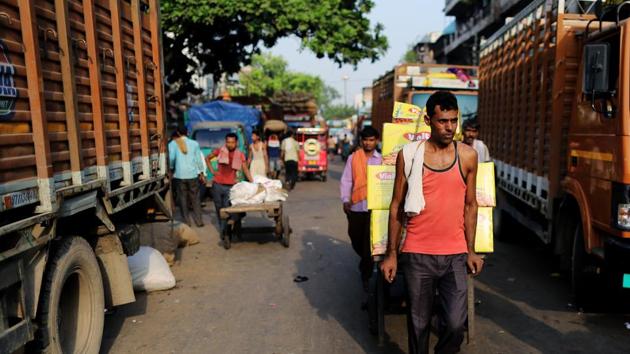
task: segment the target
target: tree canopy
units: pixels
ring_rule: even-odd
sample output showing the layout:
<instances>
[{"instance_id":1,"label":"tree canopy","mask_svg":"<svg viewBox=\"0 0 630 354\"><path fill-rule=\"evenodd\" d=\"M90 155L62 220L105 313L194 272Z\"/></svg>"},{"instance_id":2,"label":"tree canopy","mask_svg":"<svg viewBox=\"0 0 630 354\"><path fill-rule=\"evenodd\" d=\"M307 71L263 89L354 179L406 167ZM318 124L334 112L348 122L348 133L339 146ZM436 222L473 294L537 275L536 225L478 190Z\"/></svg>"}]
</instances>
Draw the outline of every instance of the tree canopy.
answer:
<instances>
[{"instance_id":1,"label":"tree canopy","mask_svg":"<svg viewBox=\"0 0 630 354\"><path fill-rule=\"evenodd\" d=\"M331 101L339 97L339 93L333 88L326 85L320 77L304 73L289 71L287 62L281 57L268 53L264 54L257 54L252 57L252 62L250 66L243 68L239 75L239 81L242 88L242 92L234 92L238 94L273 97L279 94L309 94L313 96L319 105L324 107L329 105Z\"/></svg>"},{"instance_id":2,"label":"tree canopy","mask_svg":"<svg viewBox=\"0 0 630 354\"><path fill-rule=\"evenodd\" d=\"M340 65L345 64L356 65L364 59L374 62L384 54L388 46L386 37L382 34L383 28L380 24L372 25L367 17L374 5L373 0L161 0L161 6L164 35L165 71L168 84L177 91L175 97L195 90L191 79L194 74L211 74L217 81L223 73L231 74L239 71L241 67L250 63L254 55L260 53L261 46L272 47L281 38L293 35L301 39L302 47L310 50L319 58L329 58Z\"/></svg>"},{"instance_id":3,"label":"tree canopy","mask_svg":"<svg viewBox=\"0 0 630 354\"><path fill-rule=\"evenodd\" d=\"M348 118L357 113L357 110L353 107L348 105L338 104L334 104L336 105L331 105L323 109L323 114L324 118L328 120L333 119L344 119Z\"/></svg>"}]
</instances>

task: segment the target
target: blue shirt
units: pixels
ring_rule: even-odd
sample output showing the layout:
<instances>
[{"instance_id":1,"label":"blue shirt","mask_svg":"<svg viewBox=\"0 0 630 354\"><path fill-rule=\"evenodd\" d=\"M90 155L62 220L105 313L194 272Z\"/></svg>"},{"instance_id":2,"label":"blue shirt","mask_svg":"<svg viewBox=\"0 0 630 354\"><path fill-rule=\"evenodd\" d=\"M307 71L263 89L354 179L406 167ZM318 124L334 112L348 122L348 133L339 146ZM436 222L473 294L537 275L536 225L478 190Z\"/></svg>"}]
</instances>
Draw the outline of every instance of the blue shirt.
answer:
<instances>
[{"instance_id":1,"label":"blue shirt","mask_svg":"<svg viewBox=\"0 0 630 354\"><path fill-rule=\"evenodd\" d=\"M174 178L179 179L192 179L197 178L199 174L204 172L204 167L202 157L201 159L202 154L198 143L197 142L186 137L184 137L187 148L187 153L185 154L181 152L177 144L174 140L170 142L168 146L169 154L169 166L171 170L174 170Z\"/></svg>"}]
</instances>

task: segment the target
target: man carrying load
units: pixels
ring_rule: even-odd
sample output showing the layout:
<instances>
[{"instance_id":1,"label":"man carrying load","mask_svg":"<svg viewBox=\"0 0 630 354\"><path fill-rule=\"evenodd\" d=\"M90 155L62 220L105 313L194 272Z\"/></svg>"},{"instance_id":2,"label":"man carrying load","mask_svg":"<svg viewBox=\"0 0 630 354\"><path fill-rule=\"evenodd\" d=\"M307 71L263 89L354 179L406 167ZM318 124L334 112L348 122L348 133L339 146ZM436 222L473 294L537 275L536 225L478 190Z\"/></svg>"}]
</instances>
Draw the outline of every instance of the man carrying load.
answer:
<instances>
[{"instance_id":1,"label":"man carrying load","mask_svg":"<svg viewBox=\"0 0 630 354\"><path fill-rule=\"evenodd\" d=\"M454 95L446 91L437 91L427 100L425 122L431 129L431 136L427 141L407 144L397 156L395 182L389 217L388 248L381 269L386 280L390 282L394 280L399 259L405 275L409 302L408 325L409 353L429 353L429 338L434 298L437 288L441 310L439 314L438 342L435 348L435 353L454 353L460 351L467 314L467 270L476 275L482 270L483 260L474 251L477 214L476 186L477 154L471 147L453 141L458 123L458 105ZM400 255L399 249L404 218L407 231Z\"/></svg>"},{"instance_id":2,"label":"man carrying load","mask_svg":"<svg viewBox=\"0 0 630 354\"><path fill-rule=\"evenodd\" d=\"M347 216L348 222L348 233L354 250L361 259L359 266L364 289L366 289L373 265L371 254L370 233L370 214L367 208L367 165L381 165L383 156L376 150L379 136L378 132L369 125L360 132L361 148L357 150L348 158L341 178L340 189L341 198L343 203L343 209Z\"/></svg>"}]
</instances>

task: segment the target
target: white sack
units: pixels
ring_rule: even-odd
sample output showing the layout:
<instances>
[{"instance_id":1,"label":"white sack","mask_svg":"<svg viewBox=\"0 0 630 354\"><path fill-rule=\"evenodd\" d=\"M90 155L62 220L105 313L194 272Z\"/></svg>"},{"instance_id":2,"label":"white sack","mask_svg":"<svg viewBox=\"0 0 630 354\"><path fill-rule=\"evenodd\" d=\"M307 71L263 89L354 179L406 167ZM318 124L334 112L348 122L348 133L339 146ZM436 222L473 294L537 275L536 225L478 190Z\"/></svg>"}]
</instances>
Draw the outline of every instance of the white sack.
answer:
<instances>
[{"instance_id":1,"label":"white sack","mask_svg":"<svg viewBox=\"0 0 630 354\"><path fill-rule=\"evenodd\" d=\"M132 256L128 257L129 269L132 277L132 281L134 290L147 292L170 289L174 287L176 283L175 278L170 269L166 261L160 252L153 248L145 246L140 246L139 250Z\"/></svg>"}]
</instances>

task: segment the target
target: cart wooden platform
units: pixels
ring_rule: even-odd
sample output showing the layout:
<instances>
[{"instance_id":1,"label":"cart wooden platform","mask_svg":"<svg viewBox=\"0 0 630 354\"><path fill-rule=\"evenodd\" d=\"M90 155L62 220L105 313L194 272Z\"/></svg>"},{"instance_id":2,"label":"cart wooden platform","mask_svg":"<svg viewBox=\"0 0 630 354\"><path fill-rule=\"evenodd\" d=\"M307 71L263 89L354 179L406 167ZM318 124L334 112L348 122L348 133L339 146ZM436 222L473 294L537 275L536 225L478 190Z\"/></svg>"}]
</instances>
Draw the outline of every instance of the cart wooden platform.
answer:
<instances>
[{"instance_id":1,"label":"cart wooden platform","mask_svg":"<svg viewBox=\"0 0 630 354\"><path fill-rule=\"evenodd\" d=\"M220 209L220 218L227 221L224 228L221 232L224 248L230 249L233 236L240 237L243 231L241 216L248 213L255 212L259 212L266 213L268 218L274 220L275 224L272 228L257 228L258 231L269 229L274 233L283 246L289 247L292 230L290 226L289 217L283 213L283 202L269 202L265 203L246 205L238 205Z\"/></svg>"}]
</instances>

